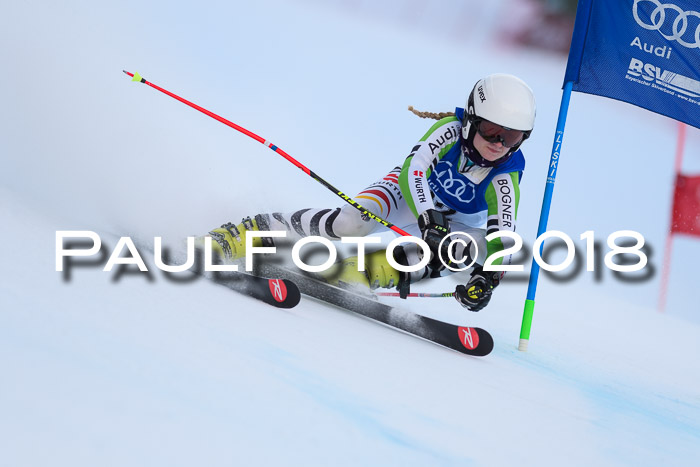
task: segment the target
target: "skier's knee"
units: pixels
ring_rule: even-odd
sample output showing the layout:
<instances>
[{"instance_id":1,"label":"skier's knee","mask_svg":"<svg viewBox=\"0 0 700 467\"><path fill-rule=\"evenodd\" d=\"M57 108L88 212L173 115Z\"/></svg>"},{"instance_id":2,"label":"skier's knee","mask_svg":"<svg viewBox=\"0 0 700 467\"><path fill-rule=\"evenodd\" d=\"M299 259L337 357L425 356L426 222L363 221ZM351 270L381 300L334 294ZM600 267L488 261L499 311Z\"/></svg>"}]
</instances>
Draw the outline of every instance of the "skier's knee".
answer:
<instances>
[{"instance_id":1,"label":"skier's knee","mask_svg":"<svg viewBox=\"0 0 700 467\"><path fill-rule=\"evenodd\" d=\"M354 209L351 212L344 208L335 220L333 224L333 229L336 234L341 237L362 237L370 234L375 229L375 225L368 219L367 220L363 219L360 212Z\"/></svg>"}]
</instances>

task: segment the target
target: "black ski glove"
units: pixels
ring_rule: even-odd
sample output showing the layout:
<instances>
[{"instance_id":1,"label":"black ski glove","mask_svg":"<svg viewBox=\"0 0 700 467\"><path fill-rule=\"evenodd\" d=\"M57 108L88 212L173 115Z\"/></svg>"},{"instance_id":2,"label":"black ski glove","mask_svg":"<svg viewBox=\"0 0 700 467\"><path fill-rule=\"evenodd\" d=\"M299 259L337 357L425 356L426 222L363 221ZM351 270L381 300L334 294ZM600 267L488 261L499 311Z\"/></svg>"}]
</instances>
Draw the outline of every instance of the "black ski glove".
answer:
<instances>
[{"instance_id":1,"label":"black ski glove","mask_svg":"<svg viewBox=\"0 0 700 467\"><path fill-rule=\"evenodd\" d=\"M421 232L422 238L428 245L432 254L431 259L428 265L434 271L438 272L446 268L440 260L438 251L441 240L450 233L449 221L443 213L433 209L428 209L418 217L418 224ZM447 241L442 247L446 249ZM448 260L444 253L442 258Z\"/></svg>"},{"instance_id":2,"label":"black ski glove","mask_svg":"<svg viewBox=\"0 0 700 467\"><path fill-rule=\"evenodd\" d=\"M493 289L500 283L500 272L492 271L483 271L482 267L477 265L472 272L470 280L464 285L457 285L454 296L459 303L470 310L476 312L486 307L490 300Z\"/></svg>"}]
</instances>

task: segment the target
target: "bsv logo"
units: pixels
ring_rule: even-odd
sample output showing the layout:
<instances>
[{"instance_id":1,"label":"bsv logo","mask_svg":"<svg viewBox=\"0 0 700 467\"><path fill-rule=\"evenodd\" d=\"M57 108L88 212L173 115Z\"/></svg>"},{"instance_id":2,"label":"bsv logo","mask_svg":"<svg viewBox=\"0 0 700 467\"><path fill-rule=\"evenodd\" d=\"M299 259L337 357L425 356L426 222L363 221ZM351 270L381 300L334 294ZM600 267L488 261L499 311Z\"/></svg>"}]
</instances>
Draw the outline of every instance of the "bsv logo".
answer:
<instances>
[{"instance_id":1,"label":"bsv logo","mask_svg":"<svg viewBox=\"0 0 700 467\"><path fill-rule=\"evenodd\" d=\"M656 30L666 39L670 41L676 41L681 45L687 48L700 48L700 13L695 11L685 11L673 3L662 4L659 0L635 0L633 6L633 16L638 25L647 30ZM639 5L646 2L651 3L654 8L649 17L649 22L639 17ZM672 34L666 34L662 31L670 31ZM646 6L648 10L652 6ZM672 12L667 16L667 12Z\"/></svg>"},{"instance_id":2,"label":"bsv logo","mask_svg":"<svg viewBox=\"0 0 700 467\"><path fill-rule=\"evenodd\" d=\"M695 98L700 97L700 82L694 79L671 71L665 70L650 63L645 63L637 58L632 58L627 71L627 79L631 76L633 81L650 86L670 94L678 93ZM698 103L694 99L691 103Z\"/></svg>"}]
</instances>

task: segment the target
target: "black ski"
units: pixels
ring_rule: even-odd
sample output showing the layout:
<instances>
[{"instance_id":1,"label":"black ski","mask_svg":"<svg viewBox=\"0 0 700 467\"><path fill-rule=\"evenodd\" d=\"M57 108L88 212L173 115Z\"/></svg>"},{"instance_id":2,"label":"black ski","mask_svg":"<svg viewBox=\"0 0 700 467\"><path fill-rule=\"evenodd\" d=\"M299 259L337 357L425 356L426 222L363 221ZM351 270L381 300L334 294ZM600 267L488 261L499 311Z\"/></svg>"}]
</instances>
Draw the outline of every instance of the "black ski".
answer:
<instances>
[{"instance_id":1,"label":"black ski","mask_svg":"<svg viewBox=\"0 0 700 467\"><path fill-rule=\"evenodd\" d=\"M493 338L488 332L480 328L455 325L396 308L379 302L376 297L359 295L350 291L333 286L309 276L291 271L274 265L259 263L256 267L255 273L261 276L275 277L293 281L303 294L343 309L348 310L405 332L467 355L476 356L484 356L489 354L494 346Z\"/></svg>"},{"instance_id":2,"label":"black ski","mask_svg":"<svg viewBox=\"0 0 700 467\"><path fill-rule=\"evenodd\" d=\"M203 253L199 250L195 251L195 267L192 271L196 277L203 277L225 287L242 294L279 308L293 308L300 302L301 296L299 288L290 280L282 278L265 278L254 275L233 271L205 271ZM165 253L161 253L162 258L167 265L171 261L170 252L166 249ZM143 248L153 252L153 247L147 243ZM176 255L176 260L183 260ZM190 281L186 277L183 281Z\"/></svg>"},{"instance_id":3,"label":"black ski","mask_svg":"<svg viewBox=\"0 0 700 467\"><path fill-rule=\"evenodd\" d=\"M218 272L210 276L205 276L210 280L242 294L264 302L270 305L280 308L291 308L297 305L300 301L301 294L299 289L295 283L288 279L278 278L269 279L238 272Z\"/></svg>"}]
</instances>

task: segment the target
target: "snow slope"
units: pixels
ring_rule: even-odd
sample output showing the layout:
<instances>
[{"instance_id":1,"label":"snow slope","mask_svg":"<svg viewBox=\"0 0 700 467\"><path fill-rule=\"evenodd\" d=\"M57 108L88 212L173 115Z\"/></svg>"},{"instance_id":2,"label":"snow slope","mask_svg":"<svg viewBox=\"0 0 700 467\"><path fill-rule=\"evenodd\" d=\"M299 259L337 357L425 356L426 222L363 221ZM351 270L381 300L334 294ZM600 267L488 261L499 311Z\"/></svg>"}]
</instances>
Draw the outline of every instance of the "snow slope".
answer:
<instances>
[{"instance_id":1,"label":"snow slope","mask_svg":"<svg viewBox=\"0 0 700 467\"><path fill-rule=\"evenodd\" d=\"M487 359L468 358L308 299L290 312L271 308L205 281L183 284L169 282L155 269L151 275L103 273L98 265L73 269L69 281L55 270L55 230L94 230L112 247L121 234L148 242L156 234L173 241L254 212L339 204L334 195L257 143L144 86L130 83L120 69L129 69L272 140L342 190L351 194L398 163L430 124L404 111L406 105L437 111L461 105L474 80L497 70L519 74L534 88L538 101L538 126L525 147L528 168L523 181L519 231L531 245L536 227L564 67L562 58L486 47L481 39L470 51L437 35L415 34L314 4L265 1L250 5L122 2L118 5L14 3L0 20L1 52L10 72L2 75L0 206L3 268L0 274L0 456L3 465L508 465L695 465L700 455L700 324L693 266L700 257L698 241L676 240L668 313L655 312L659 274L637 284L622 283L605 270L599 282L589 272L562 283L543 277L538 293L530 351L516 351L526 282L503 283L488 309L476 315L442 299L395 302L414 312L486 328L493 333L497 347ZM670 196L675 130L673 122L624 104L576 94L572 101L550 224L577 240L579 233L593 229L601 241L614 230L631 229L642 233L653 248L651 263L659 270ZM691 131L686 161L690 170L699 169L697 129ZM420 285L421 290L452 290L457 278Z\"/></svg>"}]
</instances>

